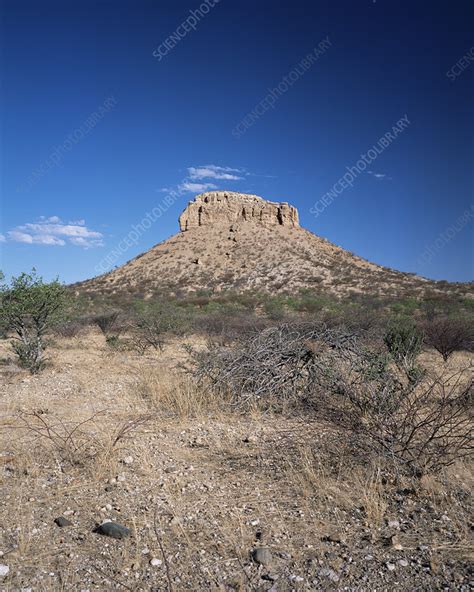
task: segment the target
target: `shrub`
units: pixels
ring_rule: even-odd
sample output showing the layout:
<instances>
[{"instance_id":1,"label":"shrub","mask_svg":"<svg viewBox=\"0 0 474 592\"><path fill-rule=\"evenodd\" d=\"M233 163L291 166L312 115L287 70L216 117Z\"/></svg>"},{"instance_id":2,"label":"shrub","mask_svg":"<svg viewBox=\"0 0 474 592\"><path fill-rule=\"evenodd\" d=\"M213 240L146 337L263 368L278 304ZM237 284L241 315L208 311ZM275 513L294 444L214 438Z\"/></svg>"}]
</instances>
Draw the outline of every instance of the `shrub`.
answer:
<instances>
[{"instance_id":1,"label":"shrub","mask_svg":"<svg viewBox=\"0 0 474 592\"><path fill-rule=\"evenodd\" d=\"M412 320L404 318L399 318L392 321L389 325L384 336L384 342L392 358L399 368L405 372L410 381L415 382L419 378L420 370L416 363L417 357L421 352L423 341L423 337Z\"/></svg>"},{"instance_id":2,"label":"shrub","mask_svg":"<svg viewBox=\"0 0 474 592\"><path fill-rule=\"evenodd\" d=\"M114 311L104 313L100 314L93 317L93 322L99 327L106 338L117 332L117 321L119 316L119 312Z\"/></svg>"},{"instance_id":3,"label":"shrub","mask_svg":"<svg viewBox=\"0 0 474 592\"><path fill-rule=\"evenodd\" d=\"M332 354L344 345L350 349L349 344L354 337L341 331L329 329L321 325L293 325L283 324L251 335L237 342L233 348L222 347L216 343L209 343L206 349L198 351L191 350L194 376L198 381L219 392L229 394L237 405L245 404L249 402L261 401L265 404L281 406L289 401L300 401L311 394L320 378L329 378L333 376L329 359L334 358ZM317 354L325 350L327 354L323 357Z\"/></svg>"},{"instance_id":4,"label":"shrub","mask_svg":"<svg viewBox=\"0 0 474 592\"><path fill-rule=\"evenodd\" d=\"M265 328L270 324L269 320L250 313L245 313L241 311L218 310L208 314L198 315L194 320L193 325L196 330L210 337L219 339L222 344L232 342L243 337L247 336Z\"/></svg>"},{"instance_id":5,"label":"shrub","mask_svg":"<svg viewBox=\"0 0 474 592\"><path fill-rule=\"evenodd\" d=\"M157 350L162 350L164 343L164 328L159 318L156 318L144 316L137 319L137 320L133 328L132 343L135 350L141 355L142 355L151 347Z\"/></svg>"},{"instance_id":6,"label":"shrub","mask_svg":"<svg viewBox=\"0 0 474 592\"><path fill-rule=\"evenodd\" d=\"M398 467L418 476L428 470L437 471L472 452L472 420L467 408L473 382L440 378L430 379L419 373L415 381L411 372L401 377L391 369L388 354L370 347L356 335L342 329L328 328L323 324L286 325L269 328L225 347L214 342L199 351L189 348L192 365L190 370L200 386L222 397L229 397L234 406L246 406L257 403L268 408L282 408L290 405L311 410L350 434L351 440L360 450L376 452L397 463ZM410 345L409 354L415 349Z\"/></svg>"},{"instance_id":7,"label":"shrub","mask_svg":"<svg viewBox=\"0 0 474 592\"><path fill-rule=\"evenodd\" d=\"M267 316L271 319L277 321L281 321L285 317L287 309L285 299L282 297L274 296L276 297L269 298L264 304L264 310Z\"/></svg>"},{"instance_id":8,"label":"shrub","mask_svg":"<svg viewBox=\"0 0 474 592\"><path fill-rule=\"evenodd\" d=\"M473 326L469 319L454 318L433 318L425 322L422 325L424 331L426 343L438 351L442 356L445 363L453 353L464 349L469 350L473 349L474 335Z\"/></svg>"},{"instance_id":9,"label":"shrub","mask_svg":"<svg viewBox=\"0 0 474 592\"><path fill-rule=\"evenodd\" d=\"M388 390L384 392L384 400L391 401L390 405L373 404L362 408L357 404L358 399L366 400L366 394L352 390L352 396L348 398L353 404L346 409L359 443L363 447L369 446L378 453L382 452L387 458L393 460L414 474L419 476L428 471L437 471L452 464L457 460L471 455L473 448L473 431L472 418L466 407L472 394L473 382L462 382L459 375L453 382L453 376L430 379L423 377L416 385L412 383L405 385L392 381Z\"/></svg>"},{"instance_id":10,"label":"shrub","mask_svg":"<svg viewBox=\"0 0 474 592\"><path fill-rule=\"evenodd\" d=\"M64 321L57 324L52 329L55 334L61 337L67 338L71 338L75 337L85 328L88 323L88 320L84 318L81 319Z\"/></svg>"},{"instance_id":11,"label":"shrub","mask_svg":"<svg viewBox=\"0 0 474 592\"><path fill-rule=\"evenodd\" d=\"M64 304L65 288L56 280L49 283L44 283L41 277L34 270L29 274L24 273L17 277L12 278L10 285L4 285L0 288L1 302L0 318L7 329L13 331L15 335L12 345L21 365L29 369L32 374L39 372L44 366L44 352L46 348L45 338L56 316Z\"/></svg>"}]
</instances>

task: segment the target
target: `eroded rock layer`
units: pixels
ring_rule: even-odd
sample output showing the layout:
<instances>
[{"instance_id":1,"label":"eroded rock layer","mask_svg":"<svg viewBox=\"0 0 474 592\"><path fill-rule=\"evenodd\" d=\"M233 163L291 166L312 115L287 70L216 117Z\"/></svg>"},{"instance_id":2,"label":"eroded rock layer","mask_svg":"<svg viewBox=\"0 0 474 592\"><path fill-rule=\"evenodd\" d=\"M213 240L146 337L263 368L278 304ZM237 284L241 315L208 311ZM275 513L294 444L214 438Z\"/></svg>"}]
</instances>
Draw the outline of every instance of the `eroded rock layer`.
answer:
<instances>
[{"instance_id":1,"label":"eroded rock layer","mask_svg":"<svg viewBox=\"0 0 474 592\"><path fill-rule=\"evenodd\" d=\"M191 201L181 215L179 219L180 230L184 231L201 226L211 226L225 224L239 223L249 221L258 223L266 227L277 226L299 227L298 214L297 209L285 202L271 202L254 195L244 194L233 192L216 191L201 194Z\"/></svg>"}]
</instances>

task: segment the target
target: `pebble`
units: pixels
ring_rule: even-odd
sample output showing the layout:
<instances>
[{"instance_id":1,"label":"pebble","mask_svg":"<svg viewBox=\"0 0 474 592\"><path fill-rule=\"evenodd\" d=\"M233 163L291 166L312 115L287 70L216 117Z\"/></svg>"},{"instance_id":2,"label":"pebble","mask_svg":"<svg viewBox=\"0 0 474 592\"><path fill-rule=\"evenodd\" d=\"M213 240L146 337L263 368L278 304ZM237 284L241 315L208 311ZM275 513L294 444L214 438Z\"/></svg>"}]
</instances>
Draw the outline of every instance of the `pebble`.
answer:
<instances>
[{"instance_id":1,"label":"pebble","mask_svg":"<svg viewBox=\"0 0 474 592\"><path fill-rule=\"evenodd\" d=\"M117 539L123 539L129 536L131 531L124 526L117 523L111 522L104 522L96 528L94 532L102 535Z\"/></svg>"},{"instance_id":2,"label":"pebble","mask_svg":"<svg viewBox=\"0 0 474 592\"><path fill-rule=\"evenodd\" d=\"M262 565L269 565L272 561L273 558L271 552L268 548L264 547L260 547L252 550L252 557L255 562Z\"/></svg>"},{"instance_id":3,"label":"pebble","mask_svg":"<svg viewBox=\"0 0 474 592\"><path fill-rule=\"evenodd\" d=\"M400 566L405 567L406 567L410 564L409 563L406 559L400 559L398 562Z\"/></svg>"},{"instance_id":4,"label":"pebble","mask_svg":"<svg viewBox=\"0 0 474 592\"><path fill-rule=\"evenodd\" d=\"M295 582L303 582L304 580L304 578L300 576L296 575L291 575L289 579Z\"/></svg>"},{"instance_id":5,"label":"pebble","mask_svg":"<svg viewBox=\"0 0 474 592\"><path fill-rule=\"evenodd\" d=\"M128 465L132 464L134 459L133 458L132 456L131 456L124 457L123 462L123 463Z\"/></svg>"},{"instance_id":6,"label":"pebble","mask_svg":"<svg viewBox=\"0 0 474 592\"><path fill-rule=\"evenodd\" d=\"M60 527L65 527L73 525L71 524L73 523L63 516L60 516L56 518L55 517L54 521L56 525Z\"/></svg>"},{"instance_id":7,"label":"pebble","mask_svg":"<svg viewBox=\"0 0 474 592\"><path fill-rule=\"evenodd\" d=\"M452 520L445 514L444 513L441 517L441 521L442 520L447 522Z\"/></svg>"},{"instance_id":8,"label":"pebble","mask_svg":"<svg viewBox=\"0 0 474 592\"><path fill-rule=\"evenodd\" d=\"M335 571L331 569L327 568L323 568L319 571L319 575L325 577L329 578L330 580L334 582L338 582L339 581L339 577Z\"/></svg>"},{"instance_id":9,"label":"pebble","mask_svg":"<svg viewBox=\"0 0 474 592\"><path fill-rule=\"evenodd\" d=\"M9 566L2 564L0 564L0 577L4 577L7 576L10 570Z\"/></svg>"},{"instance_id":10,"label":"pebble","mask_svg":"<svg viewBox=\"0 0 474 592\"><path fill-rule=\"evenodd\" d=\"M386 566L389 571L394 571L396 567L395 565L389 562L388 563L387 561Z\"/></svg>"},{"instance_id":11,"label":"pebble","mask_svg":"<svg viewBox=\"0 0 474 592\"><path fill-rule=\"evenodd\" d=\"M156 567L158 567L162 565L162 560L161 560L157 558L152 558L150 561L150 565Z\"/></svg>"},{"instance_id":12,"label":"pebble","mask_svg":"<svg viewBox=\"0 0 474 592\"><path fill-rule=\"evenodd\" d=\"M403 550L403 547L397 535L395 535L391 537L390 540L392 547L396 550Z\"/></svg>"},{"instance_id":13,"label":"pebble","mask_svg":"<svg viewBox=\"0 0 474 592\"><path fill-rule=\"evenodd\" d=\"M389 528L394 528L398 529L400 526L400 524L398 520L389 520L388 523L387 522Z\"/></svg>"}]
</instances>

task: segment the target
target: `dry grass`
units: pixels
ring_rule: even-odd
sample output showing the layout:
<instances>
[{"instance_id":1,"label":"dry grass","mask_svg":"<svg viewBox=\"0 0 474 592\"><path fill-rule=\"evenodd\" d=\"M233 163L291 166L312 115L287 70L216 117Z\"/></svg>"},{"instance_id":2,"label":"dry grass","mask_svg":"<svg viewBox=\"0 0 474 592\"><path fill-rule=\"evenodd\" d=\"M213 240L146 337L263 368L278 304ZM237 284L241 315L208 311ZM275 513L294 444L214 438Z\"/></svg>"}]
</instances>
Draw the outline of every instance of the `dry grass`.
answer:
<instances>
[{"instance_id":1,"label":"dry grass","mask_svg":"<svg viewBox=\"0 0 474 592\"><path fill-rule=\"evenodd\" d=\"M137 393L150 409L164 415L174 416L182 420L207 416L211 414L215 415L229 409L228 401L209 390L198 388L193 379L177 371L172 371L165 373L160 369L148 368L137 377L136 388Z\"/></svg>"}]
</instances>

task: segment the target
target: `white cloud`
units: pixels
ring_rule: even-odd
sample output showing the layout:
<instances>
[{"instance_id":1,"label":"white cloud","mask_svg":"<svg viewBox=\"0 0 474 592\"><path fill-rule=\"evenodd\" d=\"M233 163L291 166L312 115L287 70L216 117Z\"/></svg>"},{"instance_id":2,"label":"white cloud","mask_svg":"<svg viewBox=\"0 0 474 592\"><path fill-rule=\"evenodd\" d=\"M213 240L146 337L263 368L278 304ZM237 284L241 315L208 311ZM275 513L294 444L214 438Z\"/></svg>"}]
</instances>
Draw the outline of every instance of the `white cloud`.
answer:
<instances>
[{"instance_id":1,"label":"white cloud","mask_svg":"<svg viewBox=\"0 0 474 592\"><path fill-rule=\"evenodd\" d=\"M46 245L63 246L68 243L85 248L103 246L103 235L99 232L88 229L85 225L85 221L81 220L64 224L58 216L47 217L41 216L38 222L30 223L26 223L15 228L8 232L8 239L15 242L19 242L29 244L39 244Z\"/></svg>"},{"instance_id":2,"label":"white cloud","mask_svg":"<svg viewBox=\"0 0 474 592\"><path fill-rule=\"evenodd\" d=\"M188 168L188 172L190 180L200 180L208 178L223 180L242 180L243 178L242 173L246 173L242 170L229 167L223 167L215 165L203 165L205 166L191 167ZM234 173L240 173L237 175Z\"/></svg>"},{"instance_id":3,"label":"white cloud","mask_svg":"<svg viewBox=\"0 0 474 592\"><path fill-rule=\"evenodd\" d=\"M58 223L60 224L36 223L29 223L18 227L21 230L30 231L34 233L43 233L60 236L73 237L81 236L87 238L101 238L102 236L101 232L92 231L83 226Z\"/></svg>"},{"instance_id":4,"label":"white cloud","mask_svg":"<svg viewBox=\"0 0 474 592\"><path fill-rule=\"evenodd\" d=\"M39 244L48 245L63 246L66 244L64 240L58 238L51 235L47 235L41 234L34 235L23 232L19 230L13 230L8 232L8 236L11 241L29 244Z\"/></svg>"},{"instance_id":5,"label":"white cloud","mask_svg":"<svg viewBox=\"0 0 474 592\"><path fill-rule=\"evenodd\" d=\"M185 181L178 186L178 190L183 193L188 192L203 192L211 189L215 189L218 187L212 183L196 183Z\"/></svg>"},{"instance_id":6,"label":"white cloud","mask_svg":"<svg viewBox=\"0 0 474 592\"><path fill-rule=\"evenodd\" d=\"M6 240L5 236L2 234L0 234L0 243L3 242L7 241Z\"/></svg>"}]
</instances>

